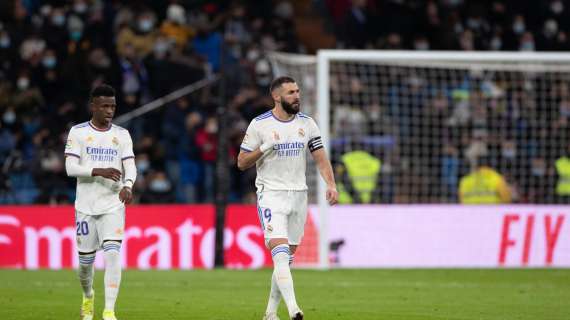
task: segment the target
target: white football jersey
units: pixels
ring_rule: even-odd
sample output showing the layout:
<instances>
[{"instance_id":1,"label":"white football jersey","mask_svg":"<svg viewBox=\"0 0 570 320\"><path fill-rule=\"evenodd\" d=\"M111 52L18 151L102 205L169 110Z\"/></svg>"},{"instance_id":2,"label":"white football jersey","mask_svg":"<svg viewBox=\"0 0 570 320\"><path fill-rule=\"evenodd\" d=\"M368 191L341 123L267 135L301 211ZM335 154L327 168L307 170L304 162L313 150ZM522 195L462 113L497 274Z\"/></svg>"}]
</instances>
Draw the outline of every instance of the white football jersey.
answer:
<instances>
[{"instance_id":1,"label":"white football jersey","mask_svg":"<svg viewBox=\"0 0 570 320\"><path fill-rule=\"evenodd\" d=\"M247 152L251 152L270 139L276 141L273 150L269 151L256 162L257 175L256 180L257 191L261 192L265 190L293 190L298 191L307 190L306 177L306 160L307 150L314 151L323 147L320 136L320 132L314 120L303 113L296 114L294 118L286 122L279 120L273 115L272 111L268 111L252 120L241 145L241 149Z\"/></svg>"},{"instance_id":2,"label":"white football jersey","mask_svg":"<svg viewBox=\"0 0 570 320\"><path fill-rule=\"evenodd\" d=\"M65 149L65 155L79 158L79 165L91 168L115 168L122 172L122 179L124 179L124 170L122 162L127 159L134 158L132 140L128 131L121 127L114 125L105 130L96 129L89 121L72 127L69 132ZM75 206L76 210L84 214L95 215L112 212L124 206L118 195L123 186L123 180L117 182L103 177L78 177L77 182Z\"/></svg>"}]
</instances>

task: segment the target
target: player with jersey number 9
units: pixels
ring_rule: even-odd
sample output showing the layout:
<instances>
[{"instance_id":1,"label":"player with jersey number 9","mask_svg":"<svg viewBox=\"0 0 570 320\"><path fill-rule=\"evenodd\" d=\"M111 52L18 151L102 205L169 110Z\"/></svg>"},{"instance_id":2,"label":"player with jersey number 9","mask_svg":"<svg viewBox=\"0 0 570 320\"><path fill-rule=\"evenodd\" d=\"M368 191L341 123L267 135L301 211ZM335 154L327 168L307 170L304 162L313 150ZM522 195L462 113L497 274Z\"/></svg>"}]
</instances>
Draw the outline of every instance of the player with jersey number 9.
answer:
<instances>
[{"instance_id":1,"label":"player with jersey number 9","mask_svg":"<svg viewBox=\"0 0 570 320\"><path fill-rule=\"evenodd\" d=\"M338 195L331 165L323 148L319 129L312 118L300 112L300 90L295 80L289 77L278 77L271 83L270 93L274 103L273 109L253 119L248 128L238 156L238 166L242 171L256 165L257 174L256 183L258 199L258 214L267 246L271 252L274 264L269 299L264 320L278 320L277 311L281 298L285 301L290 319L298 320L303 319L304 315L296 301L290 268L295 252L301 241L307 216L306 154L310 152L316 163L320 173L327 185L326 197L330 205L337 203Z\"/></svg>"}]
</instances>

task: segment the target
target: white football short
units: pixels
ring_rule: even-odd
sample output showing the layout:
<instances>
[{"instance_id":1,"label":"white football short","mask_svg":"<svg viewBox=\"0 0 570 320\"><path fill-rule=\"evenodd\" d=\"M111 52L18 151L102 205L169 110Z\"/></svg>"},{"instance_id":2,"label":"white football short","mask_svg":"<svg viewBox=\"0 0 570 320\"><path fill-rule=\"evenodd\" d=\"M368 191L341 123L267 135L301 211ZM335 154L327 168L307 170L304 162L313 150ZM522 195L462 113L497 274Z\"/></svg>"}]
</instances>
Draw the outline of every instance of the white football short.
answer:
<instances>
[{"instance_id":1,"label":"white football short","mask_svg":"<svg viewBox=\"0 0 570 320\"><path fill-rule=\"evenodd\" d=\"M263 230L265 239L283 238L287 238L290 245L299 245L303 236L305 224L307 216L307 191L264 191L257 194L257 207L260 223Z\"/></svg>"},{"instance_id":2,"label":"white football short","mask_svg":"<svg viewBox=\"0 0 570 320\"><path fill-rule=\"evenodd\" d=\"M84 214L78 211L75 212L77 247L79 252L84 253L92 252L98 250L102 247L103 241L110 240L123 240L125 221L125 209L124 207L106 214L96 215L90 215Z\"/></svg>"}]
</instances>

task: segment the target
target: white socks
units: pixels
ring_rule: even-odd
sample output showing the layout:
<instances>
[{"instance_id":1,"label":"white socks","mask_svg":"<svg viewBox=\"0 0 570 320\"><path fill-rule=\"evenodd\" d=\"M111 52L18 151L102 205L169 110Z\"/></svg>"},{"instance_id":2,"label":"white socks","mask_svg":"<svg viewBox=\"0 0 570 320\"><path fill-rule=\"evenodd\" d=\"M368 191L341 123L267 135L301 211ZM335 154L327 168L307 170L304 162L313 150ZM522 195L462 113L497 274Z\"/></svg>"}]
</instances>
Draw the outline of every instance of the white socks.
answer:
<instances>
[{"instance_id":1,"label":"white socks","mask_svg":"<svg viewBox=\"0 0 570 320\"><path fill-rule=\"evenodd\" d=\"M107 241L103 243L105 266L105 274L104 278L105 292L105 310L114 311L115 302L117 298L121 279L121 268L120 249L121 243L116 241Z\"/></svg>"},{"instance_id":2,"label":"white socks","mask_svg":"<svg viewBox=\"0 0 570 320\"><path fill-rule=\"evenodd\" d=\"M78 275L83 292L84 296L90 299L92 295L92 291L94 272L94 267L95 253L91 253L89 254L79 255L79 264Z\"/></svg>"},{"instance_id":3,"label":"white socks","mask_svg":"<svg viewBox=\"0 0 570 320\"><path fill-rule=\"evenodd\" d=\"M273 313L277 313L277 312L282 296L276 281L275 270L272 274L271 283L270 295L269 296L268 303L266 311L266 314ZM294 254L290 254L289 262L289 266L291 266L293 262L294 258Z\"/></svg>"},{"instance_id":4,"label":"white socks","mask_svg":"<svg viewBox=\"0 0 570 320\"><path fill-rule=\"evenodd\" d=\"M290 256L289 245L284 244L274 247L271 251L274 263L274 271L272 281L275 281L287 306L289 314L292 315L300 310L296 302L292 277L289 265L290 261ZM270 294L270 301L268 305L268 310L272 299ZM273 284L271 293L273 293Z\"/></svg>"}]
</instances>

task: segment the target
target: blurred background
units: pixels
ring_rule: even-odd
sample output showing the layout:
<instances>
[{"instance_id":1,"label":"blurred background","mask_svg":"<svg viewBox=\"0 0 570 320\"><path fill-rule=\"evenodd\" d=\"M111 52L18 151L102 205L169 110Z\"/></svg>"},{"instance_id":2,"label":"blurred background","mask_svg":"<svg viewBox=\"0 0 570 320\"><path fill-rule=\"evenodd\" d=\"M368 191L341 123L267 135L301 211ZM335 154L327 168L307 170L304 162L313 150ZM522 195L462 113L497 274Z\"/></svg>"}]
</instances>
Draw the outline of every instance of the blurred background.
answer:
<instances>
[{"instance_id":1,"label":"blurred background","mask_svg":"<svg viewBox=\"0 0 570 320\"><path fill-rule=\"evenodd\" d=\"M416 1L317 0L311 1L219 1L7 0L0 2L0 204L68 204L74 201L75 180L65 177L63 144L70 126L88 120L87 97L92 87L104 82L116 87L118 95L117 116L124 115L154 100L205 78L204 86L121 124L131 130L139 175L135 188L136 203L213 203L216 161L223 153L226 168L229 203L255 203L255 170L238 171L235 162L243 134L251 118L271 108L267 87L275 72L274 52L313 54L324 48L412 50L503 51L568 51L569 6L562 0L532 1L464 1L460 0ZM364 78L349 70L331 79L331 154L338 180L344 187L343 203L458 203L460 182L482 159L507 182L509 196L501 202L526 203L563 203L570 193L556 192L560 173L555 161L568 154L568 118L570 114L570 94L565 74L531 79L510 73L476 77L452 69L442 76L377 67ZM351 149L366 149L371 161L378 160L378 168L365 173L375 186L356 186L343 158L348 150L340 138L353 137ZM218 154L219 120L216 109L222 104L227 123L222 153ZM305 112L315 117L312 93L309 87L304 96ZM433 80L444 81L445 90L433 90ZM306 87L310 78L306 71L299 81ZM223 75L224 85L220 86L219 75Z\"/></svg>"},{"instance_id":2,"label":"blurred background","mask_svg":"<svg viewBox=\"0 0 570 320\"><path fill-rule=\"evenodd\" d=\"M303 241L292 264L299 301L311 319L567 319L570 312L570 205L570 1L564 0L128 0L0 0L0 306L1 319L69 319L77 315L80 290L73 270L51 271L78 268L73 208L76 180L66 176L63 155L67 132L74 125L89 120L88 99L91 88L106 82L117 90L116 124L128 129L133 139L138 175L134 189L135 203L127 208L121 262L128 276L121 289L119 316L126 319L188 319L249 319L262 317L273 265L256 212L255 168L240 172L235 164L242 139L250 120L272 108L268 87L274 76L289 75L296 79L302 90L301 109L318 123L333 166L341 205L326 206L315 165L308 165L309 206ZM179 269L193 272L138 272L149 269ZM97 269L104 267L101 253L94 262ZM97 294L102 295L101 280L97 280ZM326 272L296 268L334 269ZM224 269L262 269L242 272Z\"/></svg>"}]
</instances>

